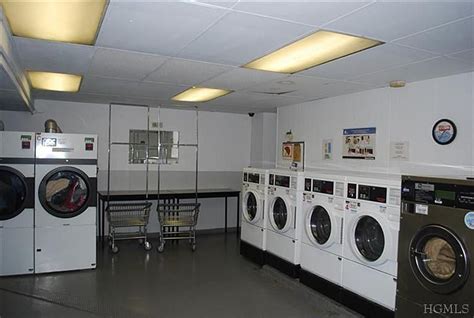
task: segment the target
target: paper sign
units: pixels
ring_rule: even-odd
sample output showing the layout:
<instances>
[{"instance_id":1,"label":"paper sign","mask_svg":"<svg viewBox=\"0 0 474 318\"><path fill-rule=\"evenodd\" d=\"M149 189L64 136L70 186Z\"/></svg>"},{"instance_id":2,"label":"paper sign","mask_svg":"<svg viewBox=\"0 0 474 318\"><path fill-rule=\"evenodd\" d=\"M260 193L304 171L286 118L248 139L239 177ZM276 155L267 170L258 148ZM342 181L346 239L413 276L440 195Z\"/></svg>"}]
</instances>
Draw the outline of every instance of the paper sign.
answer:
<instances>
[{"instance_id":1,"label":"paper sign","mask_svg":"<svg viewBox=\"0 0 474 318\"><path fill-rule=\"evenodd\" d=\"M404 141L400 142L391 142L390 145L390 158L396 160L409 160L409 142L407 141Z\"/></svg>"}]
</instances>

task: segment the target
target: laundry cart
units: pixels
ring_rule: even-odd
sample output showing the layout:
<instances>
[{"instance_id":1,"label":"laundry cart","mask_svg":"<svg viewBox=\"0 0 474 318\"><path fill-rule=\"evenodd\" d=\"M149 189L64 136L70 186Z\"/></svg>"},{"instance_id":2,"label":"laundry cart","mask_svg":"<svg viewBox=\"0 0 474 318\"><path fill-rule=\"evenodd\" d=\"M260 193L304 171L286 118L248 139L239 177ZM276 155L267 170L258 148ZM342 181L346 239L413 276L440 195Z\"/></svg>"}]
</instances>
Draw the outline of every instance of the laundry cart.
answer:
<instances>
[{"instance_id":1,"label":"laundry cart","mask_svg":"<svg viewBox=\"0 0 474 318\"><path fill-rule=\"evenodd\" d=\"M194 202L196 203L166 204L159 204L157 208L159 222L160 224L160 244L157 249L160 253L164 251L165 242L168 240L189 240L192 250L195 251L196 247L196 226L198 219L200 207L200 203Z\"/></svg>"},{"instance_id":2,"label":"laundry cart","mask_svg":"<svg viewBox=\"0 0 474 318\"><path fill-rule=\"evenodd\" d=\"M149 220L150 210L152 203L150 202L144 202L140 203L109 203L105 209L109 226L109 244L113 253L115 254L119 252L119 248L116 242L118 240L138 239L140 243L142 243L145 250L148 251L152 249L152 245L147 238L147 228ZM135 228L138 230L134 232L116 232L120 228Z\"/></svg>"}]
</instances>

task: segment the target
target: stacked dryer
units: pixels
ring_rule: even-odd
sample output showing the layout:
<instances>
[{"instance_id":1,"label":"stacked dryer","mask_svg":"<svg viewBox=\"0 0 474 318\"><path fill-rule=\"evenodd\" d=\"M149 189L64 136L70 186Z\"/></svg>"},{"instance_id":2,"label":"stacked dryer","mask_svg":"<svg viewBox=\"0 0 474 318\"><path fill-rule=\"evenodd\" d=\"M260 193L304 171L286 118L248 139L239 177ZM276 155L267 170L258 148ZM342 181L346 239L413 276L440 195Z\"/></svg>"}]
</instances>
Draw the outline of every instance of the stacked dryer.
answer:
<instances>
[{"instance_id":1,"label":"stacked dryer","mask_svg":"<svg viewBox=\"0 0 474 318\"><path fill-rule=\"evenodd\" d=\"M35 204L35 272L39 273L96 268L96 211L97 135L40 133L36 135L36 172L35 191L36 195Z\"/></svg>"},{"instance_id":2,"label":"stacked dryer","mask_svg":"<svg viewBox=\"0 0 474 318\"><path fill-rule=\"evenodd\" d=\"M13 132L1 131L0 136L0 276L9 275L29 274L34 272L34 178L35 142L34 133L28 132Z\"/></svg>"},{"instance_id":3,"label":"stacked dryer","mask_svg":"<svg viewBox=\"0 0 474 318\"><path fill-rule=\"evenodd\" d=\"M338 299L342 285L343 249L344 199L346 179L345 175L327 171L306 171L304 177L304 186L302 210L303 228L301 250L301 265L300 282L334 299Z\"/></svg>"},{"instance_id":4,"label":"stacked dryer","mask_svg":"<svg viewBox=\"0 0 474 318\"><path fill-rule=\"evenodd\" d=\"M266 236L266 209L268 178L269 170L262 168L245 168L243 174L242 203L242 219L241 232L240 253L260 265L265 264Z\"/></svg>"},{"instance_id":5,"label":"stacked dryer","mask_svg":"<svg viewBox=\"0 0 474 318\"><path fill-rule=\"evenodd\" d=\"M303 177L301 172L275 169L271 171L269 175L268 198L267 239L267 243L266 263L293 277L299 276L300 252L302 225L300 214L302 201Z\"/></svg>"},{"instance_id":6,"label":"stacked dryer","mask_svg":"<svg viewBox=\"0 0 474 318\"><path fill-rule=\"evenodd\" d=\"M400 194L401 180L400 176L376 174L359 175L347 176L347 191L344 220L344 237L343 252L344 262L342 274L342 285L344 289L341 300L343 304L361 313L367 317L392 317L395 306L397 279L397 252L400 221Z\"/></svg>"}]
</instances>

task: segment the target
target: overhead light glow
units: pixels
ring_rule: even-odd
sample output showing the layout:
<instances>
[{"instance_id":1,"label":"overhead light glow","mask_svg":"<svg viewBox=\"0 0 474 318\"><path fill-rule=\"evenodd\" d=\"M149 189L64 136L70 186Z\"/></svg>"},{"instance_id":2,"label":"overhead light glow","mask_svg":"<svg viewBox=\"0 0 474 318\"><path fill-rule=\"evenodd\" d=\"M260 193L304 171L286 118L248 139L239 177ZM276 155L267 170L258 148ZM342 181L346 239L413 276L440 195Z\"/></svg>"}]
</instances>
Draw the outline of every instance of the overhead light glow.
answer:
<instances>
[{"instance_id":1,"label":"overhead light glow","mask_svg":"<svg viewBox=\"0 0 474 318\"><path fill-rule=\"evenodd\" d=\"M75 43L89 45L93 45L107 5L107 0L30 0L26 1L10 0L0 0L2 6L11 28L13 34L17 36L46 40Z\"/></svg>"},{"instance_id":2,"label":"overhead light glow","mask_svg":"<svg viewBox=\"0 0 474 318\"><path fill-rule=\"evenodd\" d=\"M27 73L33 87L33 88L37 89L66 92L78 92L79 90L82 79L82 76L78 75L71 74L57 73L48 72L28 71Z\"/></svg>"},{"instance_id":3,"label":"overhead light glow","mask_svg":"<svg viewBox=\"0 0 474 318\"><path fill-rule=\"evenodd\" d=\"M383 44L383 42L379 41L330 31L320 30L302 39L288 45L253 61L242 67L260 70L292 74L304 70L347 56L378 45Z\"/></svg>"},{"instance_id":4,"label":"overhead light glow","mask_svg":"<svg viewBox=\"0 0 474 318\"><path fill-rule=\"evenodd\" d=\"M171 99L175 101L192 102L204 102L209 101L228 94L232 92L231 90L219 89L214 88L196 87L192 87L178 94Z\"/></svg>"}]
</instances>

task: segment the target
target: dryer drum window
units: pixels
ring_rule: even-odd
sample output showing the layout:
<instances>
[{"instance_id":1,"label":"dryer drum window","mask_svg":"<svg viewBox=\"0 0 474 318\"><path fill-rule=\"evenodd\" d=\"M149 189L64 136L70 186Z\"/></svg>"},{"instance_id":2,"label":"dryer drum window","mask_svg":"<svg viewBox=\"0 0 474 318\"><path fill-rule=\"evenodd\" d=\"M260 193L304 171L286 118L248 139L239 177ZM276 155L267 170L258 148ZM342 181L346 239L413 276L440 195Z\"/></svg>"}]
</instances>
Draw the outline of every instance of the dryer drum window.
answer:
<instances>
[{"instance_id":1,"label":"dryer drum window","mask_svg":"<svg viewBox=\"0 0 474 318\"><path fill-rule=\"evenodd\" d=\"M410 248L410 261L413 272L421 283L428 289L437 293L444 294L448 294L457 290L465 283L469 276L468 261L466 251L462 243L452 231L444 227L437 225L430 225L421 229L413 238Z\"/></svg>"},{"instance_id":2,"label":"dryer drum window","mask_svg":"<svg viewBox=\"0 0 474 318\"><path fill-rule=\"evenodd\" d=\"M274 203L273 208L273 219L278 229L281 230L284 228L287 222L288 213L286 205L283 199L279 197L277 197Z\"/></svg>"},{"instance_id":3,"label":"dryer drum window","mask_svg":"<svg viewBox=\"0 0 474 318\"><path fill-rule=\"evenodd\" d=\"M247 196L246 203L246 212L247 218L251 221L255 219L257 212L257 207L258 209L257 202L255 195L251 192L249 192Z\"/></svg>"},{"instance_id":4,"label":"dryer drum window","mask_svg":"<svg viewBox=\"0 0 474 318\"><path fill-rule=\"evenodd\" d=\"M382 227L380 225L377 220L372 217L368 216L364 216L360 218L355 229L354 235L356 246L359 251L364 258L369 261L373 262L380 258L383 253L385 246L385 239Z\"/></svg>"},{"instance_id":5,"label":"dryer drum window","mask_svg":"<svg viewBox=\"0 0 474 318\"><path fill-rule=\"evenodd\" d=\"M81 170L70 167L65 168L59 168L52 171L43 178L39 190L39 199L43 207L51 214L58 217L67 218L76 216L83 212L87 207L90 189L88 178Z\"/></svg>"},{"instance_id":6,"label":"dryer drum window","mask_svg":"<svg viewBox=\"0 0 474 318\"><path fill-rule=\"evenodd\" d=\"M331 234L331 221L328 212L324 208L320 206L315 206L312 211L310 221L311 232L314 238L316 239L317 243L321 245L326 243L329 239Z\"/></svg>"},{"instance_id":7,"label":"dryer drum window","mask_svg":"<svg viewBox=\"0 0 474 318\"><path fill-rule=\"evenodd\" d=\"M0 220L7 220L15 217L22 212L25 206L27 194L27 185L24 176L20 172L8 167L0 167Z\"/></svg>"}]
</instances>

